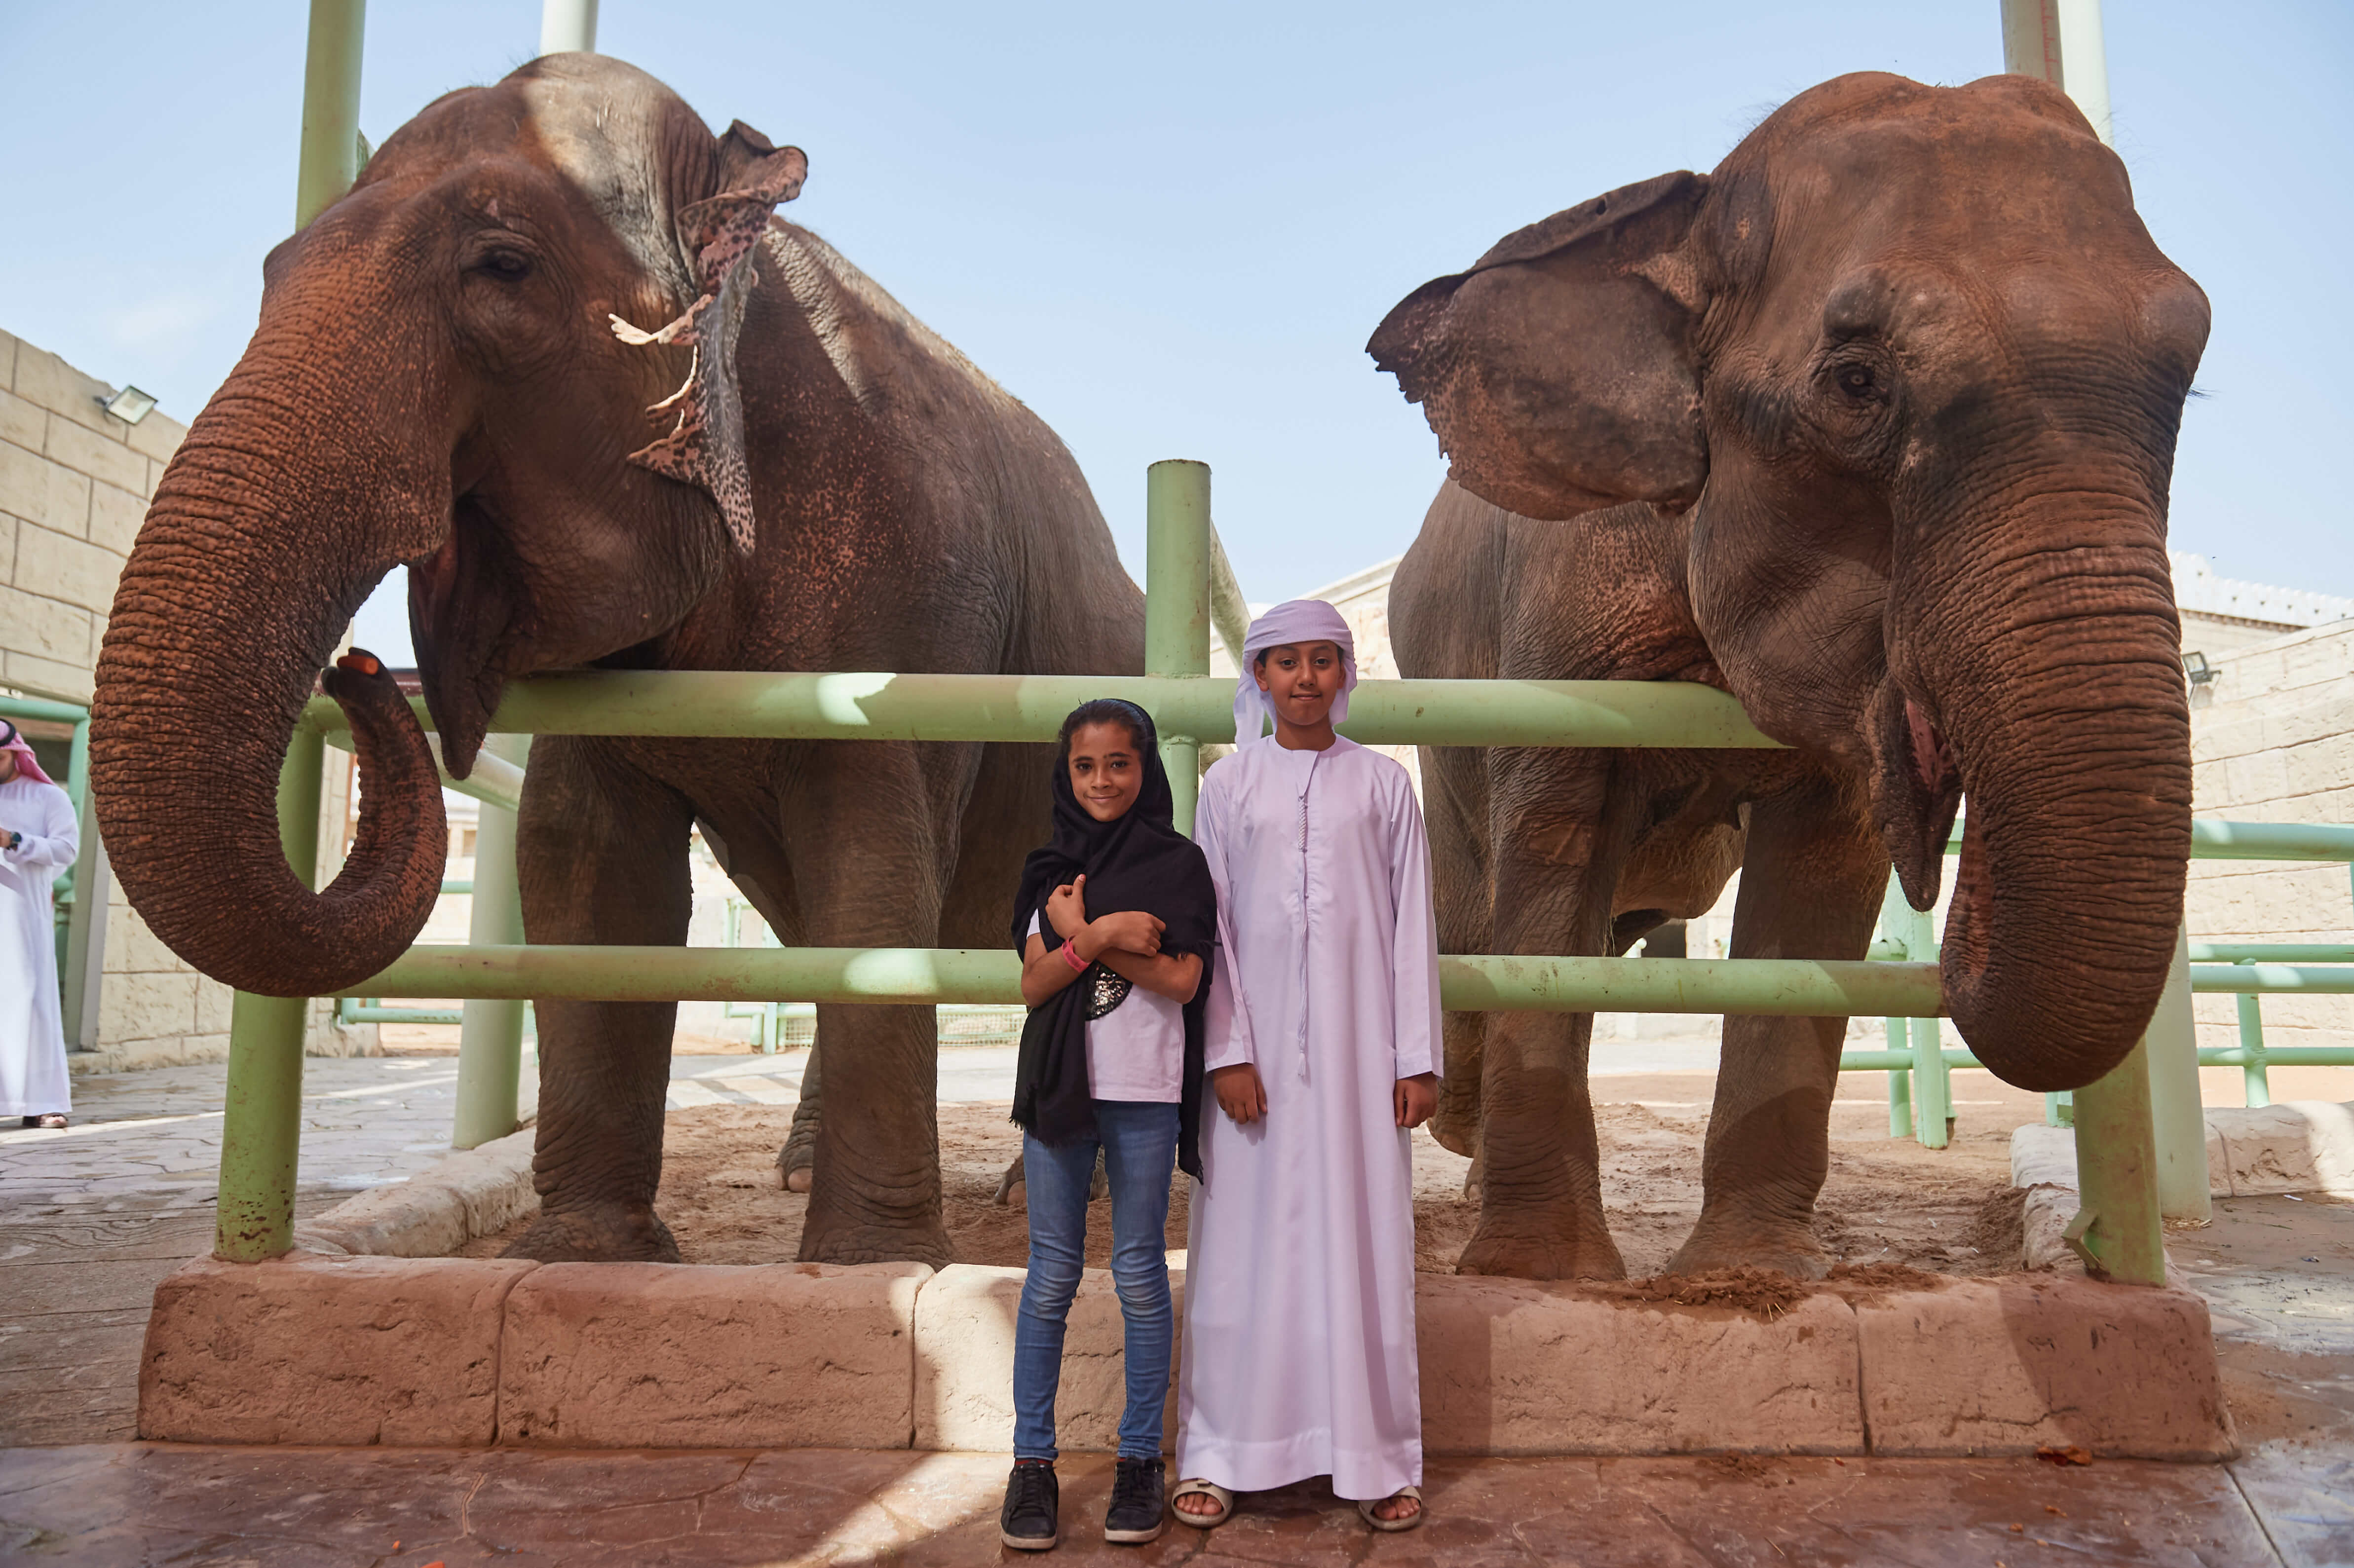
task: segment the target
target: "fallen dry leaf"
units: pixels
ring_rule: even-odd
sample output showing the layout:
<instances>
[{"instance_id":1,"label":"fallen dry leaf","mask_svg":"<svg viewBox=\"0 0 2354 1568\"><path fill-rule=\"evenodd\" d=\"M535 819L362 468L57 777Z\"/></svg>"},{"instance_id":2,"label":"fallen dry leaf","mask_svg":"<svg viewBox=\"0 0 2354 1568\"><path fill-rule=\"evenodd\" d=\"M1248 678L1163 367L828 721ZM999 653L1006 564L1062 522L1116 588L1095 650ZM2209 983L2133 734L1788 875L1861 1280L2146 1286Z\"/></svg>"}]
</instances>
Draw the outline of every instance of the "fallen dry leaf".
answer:
<instances>
[{"instance_id":1,"label":"fallen dry leaf","mask_svg":"<svg viewBox=\"0 0 2354 1568\"><path fill-rule=\"evenodd\" d=\"M2049 1446L2038 1447L2036 1457L2042 1461L2055 1465L2070 1465L2087 1466L2093 1463L2093 1457L2083 1447L2072 1445L2063 1447Z\"/></svg>"},{"instance_id":2,"label":"fallen dry leaf","mask_svg":"<svg viewBox=\"0 0 2354 1568\"><path fill-rule=\"evenodd\" d=\"M2042 1506L2048 1514L2062 1517L2067 1517L2064 1510L2058 1507L2048 1503Z\"/></svg>"}]
</instances>

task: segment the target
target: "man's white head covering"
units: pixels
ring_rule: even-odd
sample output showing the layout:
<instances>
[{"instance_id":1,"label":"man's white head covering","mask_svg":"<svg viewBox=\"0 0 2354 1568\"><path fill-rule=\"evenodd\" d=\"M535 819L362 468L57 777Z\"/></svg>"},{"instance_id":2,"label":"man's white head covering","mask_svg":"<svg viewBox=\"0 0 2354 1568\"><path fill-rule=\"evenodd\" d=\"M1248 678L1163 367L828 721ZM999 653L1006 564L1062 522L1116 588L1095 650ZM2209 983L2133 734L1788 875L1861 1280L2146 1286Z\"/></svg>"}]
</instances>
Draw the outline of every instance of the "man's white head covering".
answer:
<instances>
[{"instance_id":1,"label":"man's white head covering","mask_svg":"<svg viewBox=\"0 0 2354 1568\"><path fill-rule=\"evenodd\" d=\"M1330 715L1336 724L1346 717L1350 693L1358 682L1352 635L1347 621L1334 607L1323 600L1298 599L1277 605L1253 621L1247 630L1234 705L1237 747L1246 746L1263 736L1274 720L1271 695L1257 686L1255 663L1259 652L1279 646L1331 641L1338 647L1342 661L1343 684Z\"/></svg>"}]
</instances>

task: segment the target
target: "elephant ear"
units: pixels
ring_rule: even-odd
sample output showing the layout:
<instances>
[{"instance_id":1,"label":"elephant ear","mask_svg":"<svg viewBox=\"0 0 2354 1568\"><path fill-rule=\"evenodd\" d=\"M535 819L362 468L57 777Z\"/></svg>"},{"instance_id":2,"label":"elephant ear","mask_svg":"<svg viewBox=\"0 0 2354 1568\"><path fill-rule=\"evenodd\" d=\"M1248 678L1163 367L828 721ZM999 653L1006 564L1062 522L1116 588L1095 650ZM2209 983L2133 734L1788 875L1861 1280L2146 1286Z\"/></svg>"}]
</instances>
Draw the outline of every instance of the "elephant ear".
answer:
<instances>
[{"instance_id":1,"label":"elephant ear","mask_svg":"<svg viewBox=\"0 0 2354 1568\"><path fill-rule=\"evenodd\" d=\"M1483 499L1525 515L1552 520L1638 499L1679 510L1696 501L1706 476L1707 452L1691 335L1700 302L1681 252L1709 185L1706 176L1681 171L1616 190L1508 236L1467 272L1433 280L1392 310L1367 345L1379 369L1394 374L1407 400L1420 404L1451 461L1450 477Z\"/></svg>"},{"instance_id":2,"label":"elephant ear","mask_svg":"<svg viewBox=\"0 0 2354 1568\"><path fill-rule=\"evenodd\" d=\"M735 546L748 555L755 544L756 529L744 440L744 416L736 365L737 341L751 291L758 281L753 251L776 206L797 196L807 175L807 156L798 148L775 149L761 133L737 122L720 143L723 192L679 209L675 219L678 239L700 294L686 312L654 333L644 332L615 315L610 319L615 334L626 343L693 345L694 356L687 380L673 395L648 409L653 415L677 410L671 432L631 455L630 461L656 473L705 489L717 503Z\"/></svg>"}]
</instances>

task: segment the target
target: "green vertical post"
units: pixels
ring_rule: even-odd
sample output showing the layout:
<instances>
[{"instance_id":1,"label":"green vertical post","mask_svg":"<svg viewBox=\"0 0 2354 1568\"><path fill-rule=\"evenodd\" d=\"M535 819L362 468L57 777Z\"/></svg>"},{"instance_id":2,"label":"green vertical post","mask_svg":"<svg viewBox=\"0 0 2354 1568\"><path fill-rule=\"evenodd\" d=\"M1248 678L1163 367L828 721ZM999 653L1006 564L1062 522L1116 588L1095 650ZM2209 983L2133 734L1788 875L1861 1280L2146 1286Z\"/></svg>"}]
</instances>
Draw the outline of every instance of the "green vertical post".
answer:
<instances>
[{"instance_id":1,"label":"green vertical post","mask_svg":"<svg viewBox=\"0 0 2354 1568\"><path fill-rule=\"evenodd\" d=\"M217 1216L216 1255L228 1261L254 1262L281 1255L291 1248L308 999L262 997L240 992L234 997ZM359 156L357 121L366 0L311 0L297 185L296 228L301 228L348 189L357 175ZM281 845L293 872L305 886L315 885L324 743L320 732L298 722L282 768L277 798Z\"/></svg>"},{"instance_id":2,"label":"green vertical post","mask_svg":"<svg viewBox=\"0 0 2354 1568\"><path fill-rule=\"evenodd\" d=\"M2157 1147L2152 1124L2147 1041L2144 1040L2105 1077L2073 1092L2073 1118L2081 1208L2066 1234L2090 1270L2117 1282L2153 1285L2163 1283L2164 1258L2158 1192Z\"/></svg>"},{"instance_id":3,"label":"green vertical post","mask_svg":"<svg viewBox=\"0 0 2354 1568\"><path fill-rule=\"evenodd\" d=\"M281 1255L290 1248L299 1145L302 1080L309 999L258 996L240 992L234 997L217 1214L216 1255L227 1261L255 1262ZM298 723L281 772L277 798L281 845L292 870L306 887L315 884L324 743L320 732Z\"/></svg>"},{"instance_id":4,"label":"green vertical post","mask_svg":"<svg viewBox=\"0 0 2354 1568\"><path fill-rule=\"evenodd\" d=\"M2243 1052L2244 1102L2250 1108L2270 1106L2267 1065L2259 996L2253 993L2242 993L2236 998L2240 1044ZM2250 966L2253 960L2241 959L2238 963Z\"/></svg>"},{"instance_id":5,"label":"green vertical post","mask_svg":"<svg viewBox=\"0 0 2354 1568\"><path fill-rule=\"evenodd\" d=\"M1893 1139L1912 1137L1914 1126L1910 1070L1892 1069L1887 1074L1890 1135ZM1888 1048L1893 1053L1906 1049L1906 1020L1891 1018L1884 1021Z\"/></svg>"},{"instance_id":6,"label":"green vertical post","mask_svg":"<svg viewBox=\"0 0 2354 1568\"><path fill-rule=\"evenodd\" d=\"M359 172L358 115L365 25L365 0L311 0L298 175L296 224L299 230L351 187Z\"/></svg>"},{"instance_id":7,"label":"green vertical post","mask_svg":"<svg viewBox=\"0 0 2354 1568\"><path fill-rule=\"evenodd\" d=\"M525 1001L479 998L464 1001L451 1141L454 1149L466 1150L514 1132L517 1127ZM485 802L480 802L469 940L473 947L521 945L525 940L515 861L517 818L514 811ZM501 735L488 737L484 749L519 765L525 761L531 736Z\"/></svg>"},{"instance_id":8,"label":"green vertical post","mask_svg":"<svg viewBox=\"0 0 2354 1568\"><path fill-rule=\"evenodd\" d=\"M2212 1215L2201 1090L2189 969L2188 931L2179 927L2165 987L2143 1037L2147 1047L2157 1154L2158 1199L2163 1218L2204 1224Z\"/></svg>"},{"instance_id":9,"label":"green vertical post","mask_svg":"<svg viewBox=\"0 0 2354 1568\"><path fill-rule=\"evenodd\" d=\"M1154 463L1148 469L1146 672L1151 675L1204 677L1209 673L1211 545L1210 468L1197 461L1172 460ZM1193 834L1199 784L1199 742L1196 736L1162 732L1160 749L1172 788L1173 819L1181 832Z\"/></svg>"}]
</instances>

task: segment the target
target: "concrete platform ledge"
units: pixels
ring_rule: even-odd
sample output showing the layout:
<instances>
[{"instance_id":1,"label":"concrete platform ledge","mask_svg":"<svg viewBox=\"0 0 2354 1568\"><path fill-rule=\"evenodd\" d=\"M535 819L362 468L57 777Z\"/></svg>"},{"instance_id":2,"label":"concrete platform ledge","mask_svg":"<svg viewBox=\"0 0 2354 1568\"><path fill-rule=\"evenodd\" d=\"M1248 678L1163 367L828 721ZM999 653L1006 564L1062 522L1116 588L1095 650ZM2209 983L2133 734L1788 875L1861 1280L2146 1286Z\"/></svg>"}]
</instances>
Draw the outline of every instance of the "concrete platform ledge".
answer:
<instances>
[{"instance_id":1,"label":"concrete platform ledge","mask_svg":"<svg viewBox=\"0 0 2354 1568\"><path fill-rule=\"evenodd\" d=\"M299 1255L256 1266L193 1262L159 1286L141 1381L141 1436L187 1442L729 1448L822 1446L1002 1451L1010 1446L1012 1343L1023 1271L973 1266L566 1265ZM2105 1457L2222 1458L2235 1452L2203 1301L2194 1294L2031 1274L1895 1291L1819 1288L1776 1314L1617 1299L1575 1287L1436 1276L1419 1280L1418 1314L1426 1449L1435 1456L1702 1453L2003 1455L2071 1444ZM1058 1405L1063 1446L1076 1452L1111 1448L1123 1394L1120 1312L1107 1272L1089 1270L1073 1308Z\"/></svg>"},{"instance_id":2,"label":"concrete platform ledge","mask_svg":"<svg viewBox=\"0 0 2354 1568\"><path fill-rule=\"evenodd\" d=\"M507 1297L535 1265L525 1261L326 1256L298 1252L258 1266L196 1259L159 1284L144 1342L139 1383L139 1433L142 1438L217 1444L485 1446L495 1436L501 1328Z\"/></svg>"},{"instance_id":3,"label":"concrete platform ledge","mask_svg":"<svg viewBox=\"0 0 2354 1568\"><path fill-rule=\"evenodd\" d=\"M535 1131L527 1128L473 1149L451 1154L406 1181L380 1187L345 1201L295 1229L295 1246L309 1252L405 1257L447 1257L471 1240L497 1233L537 1205L531 1169Z\"/></svg>"},{"instance_id":4,"label":"concrete platform ledge","mask_svg":"<svg viewBox=\"0 0 2354 1568\"><path fill-rule=\"evenodd\" d=\"M2213 1197L2243 1197L2317 1192L2354 1198L2354 1104L2317 1100L2285 1102L2264 1107L2209 1107L2204 1114L2210 1190ZM2077 1188L2073 1129L2031 1124L2015 1128L2010 1147L2014 1187L2047 1185Z\"/></svg>"},{"instance_id":5,"label":"concrete platform ledge","mask_svg":"<svg viewBox=\"0 0 2354 1568\"><path fill-rule=\"evenodd\" d=\"M499 1361L498 1435L503 1444L575 1447L905 1448L911 1446L917 1296L934 1272L923 1265L710 1266L645 1264L557 1264L539 1266L520 1281L506 1300Z\"/></svg>"}]
</instances>

